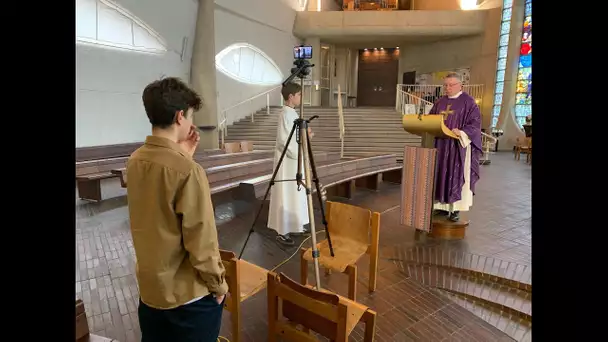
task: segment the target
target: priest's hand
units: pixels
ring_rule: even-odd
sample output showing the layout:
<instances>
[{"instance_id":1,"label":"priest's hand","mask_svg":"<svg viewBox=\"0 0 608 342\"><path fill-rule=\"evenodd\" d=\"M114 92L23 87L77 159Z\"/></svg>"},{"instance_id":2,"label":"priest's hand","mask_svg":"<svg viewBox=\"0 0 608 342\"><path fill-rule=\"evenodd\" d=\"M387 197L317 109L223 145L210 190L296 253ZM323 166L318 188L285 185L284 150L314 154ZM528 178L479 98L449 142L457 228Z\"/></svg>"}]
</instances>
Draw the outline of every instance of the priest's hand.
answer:
<instances>
[{"instance_id":1,"label":"priest's hand","mask_svg":"<svg viewBox=\"0 0 608 342\"><path fill-rule=\"evenodd\" d=\"M193 156L199 143L200 139L200 135L196 127L197 126L192 125L189 132L188 136L185 140L178 142L178 143L183 150L191 156Z\"/></svg>"},{"instance_id":2,"label":"priest's hand","mask_svg":"<svg viewBox=\"0 0 608 342\"><path fill-rule=\"evenodd\" d=\"M451 131L453 131L453 133L459 137L460 137L461 134L459 133L461 133L459 129L457 128L455 128Z\"/></svg>"}]
</instances>

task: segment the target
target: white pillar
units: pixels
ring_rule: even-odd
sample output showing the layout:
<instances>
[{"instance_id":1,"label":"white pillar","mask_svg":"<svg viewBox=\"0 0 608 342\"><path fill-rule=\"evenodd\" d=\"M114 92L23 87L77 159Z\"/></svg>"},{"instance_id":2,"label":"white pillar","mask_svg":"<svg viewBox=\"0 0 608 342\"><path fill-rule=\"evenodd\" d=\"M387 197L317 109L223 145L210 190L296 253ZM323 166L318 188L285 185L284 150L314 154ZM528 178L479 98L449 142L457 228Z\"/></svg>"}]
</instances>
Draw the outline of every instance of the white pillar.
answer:
<instances>
[{"instance_id":1,"label":"white pillar","mask_svg":"<svg viewBox=\"0 0 608 342\"><path fill-rule=\"evenodd\" d=\"M218 126L218 116L216 82L215 54L214 1L199 1L198 11L191 67L191 84L196 91L200 94L203 104L200 110L194 114L194 124L197 126ZM219 147L219 137L217 127L216 130L202 131L199 147L203 149L214 149Z\"/></svg>"}]
</instances>

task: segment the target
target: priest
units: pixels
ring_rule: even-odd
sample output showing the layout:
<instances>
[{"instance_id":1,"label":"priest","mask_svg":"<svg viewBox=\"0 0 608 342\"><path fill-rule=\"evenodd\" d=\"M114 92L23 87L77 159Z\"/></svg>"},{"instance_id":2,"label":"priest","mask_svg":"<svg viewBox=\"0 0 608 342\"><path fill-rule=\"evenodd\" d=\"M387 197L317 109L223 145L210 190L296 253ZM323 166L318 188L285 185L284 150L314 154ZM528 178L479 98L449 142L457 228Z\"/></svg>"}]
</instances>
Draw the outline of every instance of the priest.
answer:
<instances>
[{"instance_id":1,"label":"priest","mask_svg":"<svg viewBox=\"0 0 608 342\"><path fill-rule=\"evenodd\" d=\"M450 129L457 135L459 139L447 138L435 138L435 145L437 152L437 170L434 199L435 214L448 217L449 221L458 222L460 211L468 211L472 205L475 186L480 177L479 172L479 157L482 152L481 125L481 116L479 108L473 97L462 91L462 80L460 75L456 73L449 73L444 79L444 86L447 94L440 98L431 109L430 113L443 115L445 124Z\"/></svg>"}]
</instances>

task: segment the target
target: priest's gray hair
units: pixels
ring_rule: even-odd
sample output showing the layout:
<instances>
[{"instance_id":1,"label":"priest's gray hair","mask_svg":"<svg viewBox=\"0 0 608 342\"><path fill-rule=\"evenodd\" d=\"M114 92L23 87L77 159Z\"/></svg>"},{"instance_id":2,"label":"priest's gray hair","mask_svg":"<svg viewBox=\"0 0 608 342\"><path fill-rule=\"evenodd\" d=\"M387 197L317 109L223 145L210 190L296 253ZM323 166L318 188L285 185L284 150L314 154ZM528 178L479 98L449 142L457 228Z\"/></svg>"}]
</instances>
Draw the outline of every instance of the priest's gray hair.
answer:
<instances>
[{"instance_id":1,"label":"priest's gray hair","mask_svg":"<svg viewBox=\"0 0 608 342\"><path fill-rule=\"evenodd\" d=\"M450 72L444 77L447 78L453 78L457 80L458 80L459 83L462 83L462 76L458 73L454 72Z\"/></svg>"}]
</instances>

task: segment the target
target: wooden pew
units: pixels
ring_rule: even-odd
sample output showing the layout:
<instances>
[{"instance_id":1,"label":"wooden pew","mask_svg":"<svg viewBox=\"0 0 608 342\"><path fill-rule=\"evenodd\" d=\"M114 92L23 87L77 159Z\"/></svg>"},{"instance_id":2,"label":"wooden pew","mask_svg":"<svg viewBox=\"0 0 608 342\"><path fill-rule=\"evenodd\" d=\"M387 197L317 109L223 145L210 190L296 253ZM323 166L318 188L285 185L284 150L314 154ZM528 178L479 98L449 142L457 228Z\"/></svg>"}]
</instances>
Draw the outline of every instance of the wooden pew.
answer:
<instances>
[{"instance_id":1,"label":"wooden pew","mask_svg":"<svg viewBox=\"0 0 608 342\"><path fill-rule=\"evenodd\" d=\"M101 180L117 177L121 177L121 172L115 172L114 170L124 169L129 156L122 156L103 159L89 160L76 162L76 181L78 190L79 198L92 201L102 201L101 186ZM217 155L222 150L202 150L196 152L194 158L202 159L208 156ZM101 153L97 151L97 156ZM82 158L89 156L85 155Z\"/></svg>"},{"instance_id":2,"label":"wooden pew","mask_svg":"<svg viewBox=\"0 0 608 342\"><path fill-rule=\"evenodd\" d=\"M116 340L92 334L90 332L83 302L79 298L76 302L76 332L75 341L80 342L119 342Z\"/></svg>"},{"instance_id":3,"label":"wooden pew","mask_svg":"<svg viewBox=\"0 0 608 342\"><path fill-rule=\"evenodd\" d=\"M267 289L268 311L268 342L276 342L279 335L285 341L313 342L319 340L314 336L310 334L310 329L334 342L346 342L358 322L365 322L365 329L363 341L368 342L374 341L376 317L376 312L361 304L325 290L318 291L309 286L305 286L297 283L283 274L278 275L273 272L268 272ZM282 310L278 309L282 304ZM301 325L302 329L298 329Z\"/></svg>"},{"instance_id":4,"label":"wooden pew","mask_svg":"<svg viewBox=\"0 0 608 342\"><path fill-rule=\"evenodd\" d=\"M123 167L126 161L126 157L98 160L93 160L76 163L76 179L79 197L84 200L99 201L102 199L101 188L101 180L111 178L118 177L110 171L118 167Z\"/></svg>"},{"instance_id":5,"label":"wooden pew","mask_svg":"<svg viewBox=\"0 0 608 342\"><path fill-rule=\"evenodd\" d=\"M330 153L328 159L315 160L317 163L317 171L320 181L322 190L327 192L327 196L337 196L347 198L351 198L357 186L373 190L377 190L380 182L382 181L382 174L402 170L402 164L397 163L395 155L386 155L357 158L348 158L342 159L333 157ZM241 189L239 191L244 194L253 193L245 196L258 198L263 197L271 177L271 173L244 181L239 185ZM357 185L357 179L365 179L361 181ZM313 187L313 193L317 190Z\"/></svg>"}]
</instances>

